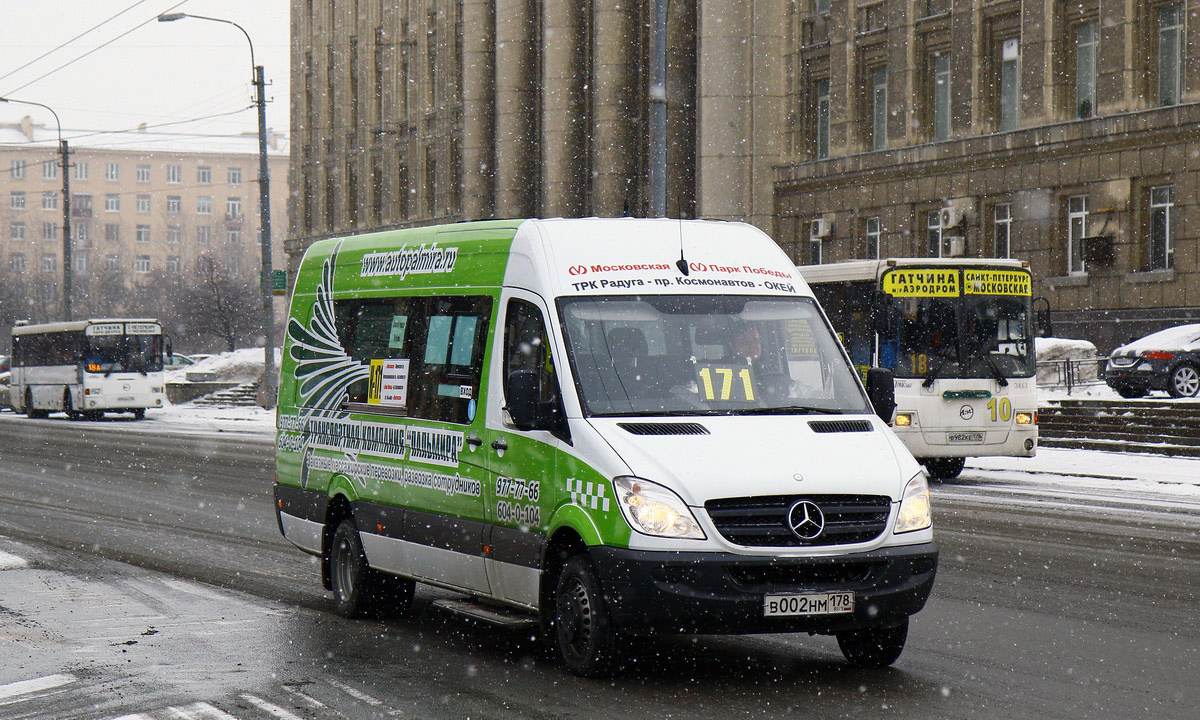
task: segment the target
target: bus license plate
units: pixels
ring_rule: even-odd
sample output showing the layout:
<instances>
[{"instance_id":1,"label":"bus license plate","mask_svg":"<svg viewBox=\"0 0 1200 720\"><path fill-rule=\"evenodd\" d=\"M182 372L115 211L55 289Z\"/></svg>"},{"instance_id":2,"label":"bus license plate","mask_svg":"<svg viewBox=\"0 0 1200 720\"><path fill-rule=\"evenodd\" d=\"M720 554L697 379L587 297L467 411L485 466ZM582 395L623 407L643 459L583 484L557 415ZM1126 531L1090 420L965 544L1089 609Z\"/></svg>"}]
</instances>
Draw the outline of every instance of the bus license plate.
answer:
<instances>
[{"instance_id":1,"label":"bus license plate","mask_svg":"<svg viewBox=\"0 0 1200 720\"><path fill-rule=\"evenodd\" d=\"M955 432L953 433L948 433L948 443L980 444L984 442L984 432Z\"/></svg>"},{"instance_id":2,"label":"bus license plate","mask_svg":"<svg viewBox=\"0 0 1200 720\"><path fill-rule=\"evenodd\" d=\"M827 593L772 595L764 596L764 616L792 616L837 614L853 612L855 599L853 592L831 592Z\"/></svg>"}]
</instances>

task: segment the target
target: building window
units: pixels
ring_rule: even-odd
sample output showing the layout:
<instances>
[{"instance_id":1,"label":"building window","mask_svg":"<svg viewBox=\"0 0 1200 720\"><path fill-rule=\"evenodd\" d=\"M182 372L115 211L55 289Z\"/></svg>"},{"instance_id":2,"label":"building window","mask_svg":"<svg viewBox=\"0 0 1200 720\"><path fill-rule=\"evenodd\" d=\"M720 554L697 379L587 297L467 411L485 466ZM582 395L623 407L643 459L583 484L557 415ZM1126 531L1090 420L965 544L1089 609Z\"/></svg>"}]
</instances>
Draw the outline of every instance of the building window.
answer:
<instances>
[{"instance_id":1,"label":"building window","mask_svg":"<svg viewBox=\"0 0 1200 720\"><path fill-rule=\"evenodd\" d=\"M147 164L138 164L136 170L136 183L147 183L151 182L151 167Z\"/></svg>"},{"instance_id":2,"label":"building window","mask_svg":"<svg viewBox=\"0 0 1200 720\"><path fill-rule=\"evenodd\" d=\"M885 147L887 143L887 119L888 115L887 86L887 66L877 66L871 70L872 86L872 148L877 150Z\"/></svg>"},{"instance_id":3,"label":"building window","mask_svg":"<svg viewBox=\"0 0 1200 720\"><path fill-rule=\"evenodd\" d=\"M200 256L196 258L196 273L206 274L211 272L213 268L213 263L212 258L205 256Z\"/></svg>"},{"instance_id":4,"label":"building window","mask_svg":"<svg viewBox=\"0 0 1200 720\"><path fill-rule=\"evenodd\" d=\"M211 238L211 227L207 226L199 226L197 229L197 234L196 241L198 245L209 245Z\"/></svg>"},{"instance_id":5,"label":"building window","mask_svg":"<svg viewBox=\"0 0 1200 720\"><path fill-rule=\"evenodd\" d=\"M831 9L831 0L814 0L817 13L820 14L828 14Z\"/></svg>"},{"instance_id":6,"label":"building window","mask_svg":"<svg viewBox=\"0 0 1200 720\"><path fill-rule=\"evenodd\" d=\"M179 243L181 239L181 228L177 225L169 225L167 228L167 242L173 244Z\"/></svg>"},{"instance_id":7,"label":"building window","mask_svg":"<svg viewBox=\"0 0 1200 720\"><path fill-rule=\"evenodd\" d=\"M815 106L814 121L815 155L817 159L824 159L829 157L830 127L830 81L826 78L815 81L814 86Z\"/></svg>"},{"instance_id":8,"label":"building window","mask_svg":"<svg viewBox=\"0 0 1200 720\"><path fill-rule=\"evenodd\" d=\"M10 222L10 236L12 240L24 240L26 237L26 226L24 222Z\"/></svg>"},{"instance_id":9,"label":"building window","mask_svg":"<svg viewBox=\"0 0 1200 720\"><path fill-rule=\"evenodd\" d=\"M105 259L105 268L107 271L114 272L119 271L121 265L120 256L115 254L108 254Z\"/></svg>"},{"instance_id":10,"label":"building window","mask_svg":"<svg viewBox=\"0 0 1200 720\"><path fill-rule=\"evenodd\" d=\"M28 263L24 253L17 252L10 255L10 269L15 273L25 273L28 269Z\"/></svg>"},{"instance_id":11,"label":"building window","mask_svg":"<svg viewBox=\"0 0 1200 720\"><path fill-rule=\"evenodd\" d=\"M1149 265L1149 270L1165 270L1173 267L1173 206L1173 186L1161 186L1150 188Z\"/></svg>"},{"instance_id":12,"label":"building window","mask_svg":"<svg viewBox=\"0 0 1200 720\"><path fill-rule=\"evenodd\" d=\"M78 194L72 193L72 203L71 216L77 218L82 218L91 217L93 208L92 197L90 194Z\"/></svg>"},{"instance_id":13,"label":"building window","mask_svg":"<svg viewBox=\"0 0 1200 720\"><path fill-rule=\"evenodd\" d=\"M11 174L14 179L25 179L27 166L25 160L11 160Z\"/></svg>"},{"instance_id":14,"label":"building window","mask_svg":"<svg viewBox=\"0 0 1200 720\"><path fill-rule=\"evenodd\" d=\"M942 256L942 230L940 214L939 210L927 211L927 253L929 257L937 258Z\"/></svg>"},{"instance_id":15,"label":"building window","mask_svg":"<svg viewBox=\"0 0 1200 720\"><path fill-rule=\"evenodd\" d=\"M1175 105L1180 101L1181 91L1183 32L1183 18L1181 4L1176 3L1158 8L1158 105Z\"/></svg>"},{"instance_id":16,"label":"building window","mask_svg":"<svg viewBox=\"0 0 1200 720\"><path fill-rule=\"evenodd\" d=\"M44 161L42 164L43 179L56 179L58 175L58 170L59 166L57 161Z\"/></svg>"},{"instance_id":17,"label":"building window","mask_svg":"<svg viewBox=\"0 0 1200 720\"><path fill-rule=\"evenodd\" d=\"M1083 257L1082 239L1087 235L1088 205L1088 199L1087 195L1068 197L1067 209L1068 213L1068 274L1082 274L1086 272L1086 267Z\"/></svg>"},{"instance_id":18,"label":"building window","mask_svg":"<svg viewBox=\"0 0 1200 720\"><path fill-rule=\"evenodd\" d=\"M10 208L19 210L26 208L26 193L23 191L11 191L10 196Z\"/></svg>"},{"instance_id":19,"label":"building window","mask_svg":"<svg viewBox=\"0 0 1200 720\"><path fill-rule=\"evenodd\" d=\"M951 55L948 51L935 54L933 61L932 108L933 140L939 141L948 139L950 135L951 105Z\"/></svg>"},{"instance_id":20,"label":"building window","mask_svg":"<svg viewBox=\"0 0 1200 720\"><path fill-rule=\"evenodd\" d=\"M149 214L151 211L151 195L147 194L138 194L136 200L136 210L138 214Z\"/></svg>"},{"instance_id":21,"label":"building window","mask_svg":"<svg viewBox=\"0 0 1200 720\"><path fill-rule=\"evenodd\" d=\"M136 257L134 271L143 274L150 273L152 268L151 257L147 255L138 255Z\"/></svg>"},{"instance_id":22,"label":"building window","mask_svg":"<svg viewBox=\"0 0 1200 720\"><path fill-rule=\"evenodd\" d=\"M229 167L227 170L228 184L233 185L238 185L242 183L242 168L238 167Z\"/></svg>"},{"instance_id":23,"label":"building window","mask_svg":"<svg viewBox=\"0 0 1200 720\"><path fill-rule=\"evenodd\" d=\"M180 256L167 256L167 273L173 275L178 275L181 270Z\"/></svg>"},{"instance_id":24,"label":"building window","mask_svg":"<svg viewBox=\"0 0 1200 720\"><path fill-rule=\"evenodd\" d=\"M43 304L47 304L56 302L58 297L57 290L57 284L53 283L41 283L38 288L38 293L39 299Z\"/></svg>"},{"instance_id":25,"label":"building window","mask_svg":"<svg viewBox=\"0 0 1200 720\"><path fill-rule=\"evenodd\" d=\"M167 212L170 214L179 214L182 210L182 200L181 196L167 196Z\"/></svg>"},{"instance_id":26,"label":"building window","mask_svg":"<svg viewBox=\"0 0 1200 720\"><path fill-rule=\"evenodd\" d=\"M212 180L212 168L208 166L199 166L197 169L197 180L198 184L205 184L203 185L211 184Z\"/></svg>"},{"instance_id":27,"label":"building window","mask_svg":"<svg viewBox=\"0 0 1200 720\"><path fill-rule=\"evenodd\" d=\"M151 230L149 225L140 224L136 226L136 241L139 243L149 243L151 238Z\"/></svg>"},{"instance_id":28,"label":"building window","mask_svg":"<svg viewBox=\"0 0 1200 720\"><path fill-rule=\"evenodd\" d=\"M44 192L42 195L42 206L43 210L57 210L59 206L59 194L55 192Z\"/></svg>"},{"instance_id":29,"label":"building window","mask_svg":"<svg viewBox=\"0 0 1200 720\"><path fill-rule=\"evenodd\" d=\"M182 166L178 165L167 165L167 182L171 184L182 183Z\"/></svg>"},{"instance_id":30,"label":"building window","mask_svg":"<svg viewBox=\"0 0 1200 720\"><path fill-rule=\"evenodd\" d=\"M87 253L76 253L72 255L72 263L74 271L78 273L83 273L87 271L88 265L88 257Z\"/></svg>"},{"instance_id":31,"label":"building window","mask_svg":"<svg viewBox=\"0 0 1200 720\"><path fill-rule=\"evenodd\" d=\"M1011 258L1011 226L1012 220L1011 203L997 203L993 210L993 224L994 256L998 258Z\"/></svg>"},{"instance_id":32,"label":"building window","mask_svg":"<svg viewBox=\"0 0 1200 720\"><path fill-rule=\"evenodd\" d=\"M235 197L231 197L227 199L226 212L226 218L230 220L240 220L242 217L242 202L241 198Z\"/></svg>"},{"instance_id":33,"label":"building window","mask_svg":"<svg viewBox=\"0 0 1200 720\"><path fill-rule=\"evenodd\" d=\"M90 233L89 226L85 223L78 223L73 226L75 238L75 244L80 247L86 247L90 246Z\"/></svg>"},{"instance_id":34,"label":"building window","mask_svg":"<svg viewBox=\"0 0 1200 720\"><path fill-rule=\"evenodd\" d=\"M822 263L823 239L818 232L819 223L815 220L808 223L808 241L809 251L808 264L814 265L818 265Z\"/></svg>"},{"instance_id":35,"label":"building window","mask_svg":"<svg viewBox=\"0 0 1200 720\"><path fill-rule=\"evenodd\" d=\"M88 163L78 161L74 163L74 178L81 181L89 179L89 170Z\"/></svg>"},{"instance_id":36,"label":"building window","mask_svg":"<svg viewBox=\"0 0 1200 720\"><path fill-rule=\"evenodd\" d=\"M1079 23L1074 26L1075 44L1075 117L1080 119L1094 116L1096 109L1096 57L1098 41L1097 21L1092 20Z\"/></svg>"},{"instance_id":37,"label":"building window","mask_svg":"<svg viewBox=\"0 0 1200 720\"><path fill-rule=\"evenodd\" d=\"M226 266L230 275L236 276L240 276L242 272L242 258L238 256L232 256L226 259Z\"/></svg>"},{"instance_id":38,"label":"building window","mask_svg":"<svg viewBox=\"0 0 1200 720\"><path fill-rule=\"evenodd\" d=\"M1015 38L1005 39L1001 44L1001 60L999 78L999 104L1000 130L1005 131L1017 130L1019 124L1020 46L1019 40Z\"/></svg>"},{"instance_id":39,"label":"building window","mask_svg":"<svg viewBox=\"0 0 1200 720\"><path fill-rule=\"evenodd\" d=\"M209 196L197 196L197 206L196 213L207 215L212 213L212 198Z\"/></svg>"},{"instance_id":40,"label":"building window","mask_svg":"<svg viewBox=\"0 0 1200 720\"><path fill-rule=\"evenodd\" d=\"M120 208L120 195L116 194L107 194L105 200L105 206L106 212L119 212Z\"/></svg>"},{"instance_id":41,"label":"building window","mask_svg":"<svg viewBox=\"0 0 1200 720\"><path fill-rule=\"evenodd\" d=\"M59 235L57 223L49 222L42 223L42 240L49 241L57 240Z\"/></svg>"},{"instance_id":42,"label":"building window","mask_svg":"<svg viewBox=\"0 0 1200 720\"><path fill-rule=\"evenodd\" d=\"M238 227L231 227L227 229L227 242L231 244L240 244L242 241L242 230Z\"/></svg>"},{"instance_id":43,"label":"building window","mask_svg":"<svg viewBox=\"0 0 1200 720\"><path fill-rule=\"evenodd\" d=\"M42 255L41 262L41 268L44 273L52 273L57 271L57 255L47 253Z\"/></svg>"},{"instance_id":44,"label":"building window","mask_svg":"<svg viewBox=\"0 0 1200 720\"><path fill-rule=\"evenodd\" d=\"M115 223L110 223L105 225L105 238L106 242L111 242L115 243L120 241L120 225Z\"/></svg>"},{"instance_id":45,"label":"building window","mask_svg":"<svg viewBox=\"0 0 1200 720\"><path fill-rule=\"evenodd\" d=\"M105 174L105 181L119 181L120 177L120 168L119 164L110 162L111 163L106 163Z\"/></svg>"},{"instance_id":46,"label":"building window","mask_svg":"<svg viewBox=\"0 0 1200 720\"><path fill-rule=\"evenodd\" d=\"M865 257L868 259L879 259L881 248L882 228L880 218L876 216L866 218L865 225Z\"/></svg>"}]
</instances>

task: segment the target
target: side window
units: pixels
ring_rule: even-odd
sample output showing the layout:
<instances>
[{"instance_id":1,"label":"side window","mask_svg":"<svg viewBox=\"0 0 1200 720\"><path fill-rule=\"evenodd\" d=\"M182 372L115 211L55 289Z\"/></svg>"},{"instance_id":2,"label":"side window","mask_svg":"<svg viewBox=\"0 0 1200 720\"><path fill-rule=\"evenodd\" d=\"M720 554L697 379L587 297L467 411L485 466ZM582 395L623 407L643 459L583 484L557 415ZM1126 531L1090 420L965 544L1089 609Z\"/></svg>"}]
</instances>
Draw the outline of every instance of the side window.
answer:
<instances>
[{"instance_id":1,"label":"side window","mask_svg":"<svg viewBox=\"0 0 1200 720\"><path fill-rule=\"evenodd\" d=\"M539 375L539 385L541 389L541 401L546 402L555 401L558 396L558 382L542 314L536 306L524 300L512 299L509 303L505 326L504 361L504 390L507 397L509 390L509 380L512 372L519 370L535 370Z\"/></svg>"}]
</instances>

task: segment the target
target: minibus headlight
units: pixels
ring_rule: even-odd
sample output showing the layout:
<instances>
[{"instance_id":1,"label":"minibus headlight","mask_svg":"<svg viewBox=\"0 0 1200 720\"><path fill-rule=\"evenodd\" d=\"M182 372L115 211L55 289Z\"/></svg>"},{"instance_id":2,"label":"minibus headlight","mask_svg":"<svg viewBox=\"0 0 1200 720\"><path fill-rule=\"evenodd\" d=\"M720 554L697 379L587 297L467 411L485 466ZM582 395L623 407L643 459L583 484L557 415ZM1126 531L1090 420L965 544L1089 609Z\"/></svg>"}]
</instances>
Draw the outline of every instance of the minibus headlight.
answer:
<instances>
[{"instance_id":1,"label":"minibus headlight","mask_svg":"<svg viewBox=\"0 0 1200 720\"><path fill-rule=\"evenodd\" d=\"M615 478L613 482L621 511L632 528L644 534L662 537L701 539L706 537L689 509L679 496L665 487L636 477L624 476Z\"/></svg>"},{"instance_id":2,"label":"minibus headlight","mask_svg":"<svg viewBox=\"0 0 1200 720\"><path fill-rule=\"evenodd\" d=\"M915 531L930 527L932 523L930 500L930 494L924 474L920 472L908 482L900 504L894 531L897 534Z\"/></svg>"}]
</instances>

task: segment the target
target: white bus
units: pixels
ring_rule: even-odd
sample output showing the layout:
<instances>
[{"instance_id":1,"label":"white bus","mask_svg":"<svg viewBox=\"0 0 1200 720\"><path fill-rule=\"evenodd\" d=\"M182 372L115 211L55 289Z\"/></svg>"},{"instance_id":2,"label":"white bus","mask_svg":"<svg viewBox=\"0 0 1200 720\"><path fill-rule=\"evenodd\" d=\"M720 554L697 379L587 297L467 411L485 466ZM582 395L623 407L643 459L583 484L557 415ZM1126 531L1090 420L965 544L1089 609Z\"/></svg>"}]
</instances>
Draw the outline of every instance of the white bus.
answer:
<instances>
[{"instance_id":1,"label":"white bus","mask_svg":"<svg viewBox=\"0 0 1200 720\"><path fill-rule=\"evenodd\" d=\"M153 319L111 318L29 325L19 323L12 331L12 355L9 403L15 411L26 413L30 418L46 417L53 411L64 411L70 418L98 419L105 411L132 412L138 420L144 417L146 409L165 406L165 381L163 371L164 340L161 323Z\"/></svg>"},{"instance_id":2,"label":"white bus","mask_svg":"<svg viewBox=\"0 0 1200 720\"><path fill-rule=\"evenodd\" d=\"M855 261L799 267L860 372L871 366L892 369L895 379L894 431L934 478L953 478L961 472L966 456L1034 456L1037 443L1037 409L1031 279L1027 263L1013 259L905 259Z\"/></svg>"}]
</instances>

